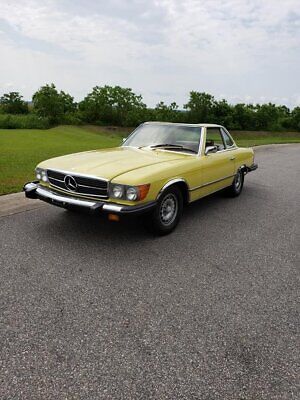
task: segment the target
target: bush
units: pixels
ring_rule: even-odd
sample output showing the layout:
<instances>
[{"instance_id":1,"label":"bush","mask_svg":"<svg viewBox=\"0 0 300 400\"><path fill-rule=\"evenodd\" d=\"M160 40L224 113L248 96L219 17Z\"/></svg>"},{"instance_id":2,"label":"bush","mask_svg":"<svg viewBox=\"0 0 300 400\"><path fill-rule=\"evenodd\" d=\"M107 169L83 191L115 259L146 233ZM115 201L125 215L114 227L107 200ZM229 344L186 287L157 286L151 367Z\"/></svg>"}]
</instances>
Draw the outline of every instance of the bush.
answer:
<instances>
[{"instance_id":1,"label":"bush","mask_svg":"<svg viewBox=\"0 0 300 400\"><path fill-rule=\"evenodd\" d=\"M66 125L81 125L82 123L82 121L80 117L79 113L74 112L72 113L68 113L64 114L61 118L60 123Z\"/></svg>"},{"instance_id":2,"label":"bush","mask_svg":"<svg viewBox=\"0 0 300 400\"><path fill-rule=\"evenodd\" d=\"M49 119L44 117L40 117L34 114L20 115L0 114L0 129L48 129L50 126Z\"/></svg>"}]
</instances>

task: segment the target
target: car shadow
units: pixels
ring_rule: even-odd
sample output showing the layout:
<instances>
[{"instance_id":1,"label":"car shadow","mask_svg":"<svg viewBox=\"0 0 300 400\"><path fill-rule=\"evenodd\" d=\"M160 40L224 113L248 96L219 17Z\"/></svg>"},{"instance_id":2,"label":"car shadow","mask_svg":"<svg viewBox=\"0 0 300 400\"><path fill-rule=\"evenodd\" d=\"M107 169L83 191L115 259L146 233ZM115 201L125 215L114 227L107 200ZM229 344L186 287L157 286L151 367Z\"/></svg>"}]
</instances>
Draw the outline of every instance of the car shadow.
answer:
<instances>
[{"instance_id":1,"label":"car shadow","mask_svg":"<svg viewBox=\"0 0 300 400\"><path fill-rule=\"evenodd\" d=\"M47 230L54 233L55 231L60 235L64 234L70 237L83 236L91 236L99 238L112 239L117 236L120 239L128 238L141 240L149 238L153 239L155 236L147 231L143 225L143 217L133 217L121 218L120 222L109 221L106 215L101 215L76 212L69 211L52 207L48 208L49 214L46 225L38 227L44 229L46 234ZM190 204L185 207L183 216L178 227L179 227L187 216L189 218L196 214L208 213L211 208L217 203L221 201L221 197L218 193L203 199L197 201L197 202Z\"/></svg>"},{"instance_id":2,"label":"car shadow","mask_svg":"<svg viewBox=\"0 0 300 400\"><path fill-rule=\"evenodd\" d=\"M170 235L163 237L154 235L146 230L142 221L142 217L126 218L118 222L109 221L105 215L89 214L72 212L52 207L47 208L47 218L42 220L39 225L39 231L46 235L51 236L51 240L58 241L62 238L66 238L73 243L84 241L88 243L99 243L108 242L116 246L120 245L138 243L156 240L171 240L179 235L189 234L200 229L199 222L204 223L210 222L217 216L222 215L222 209L228 207L228 203L231 203L236 207L240 203L244 202L254 189L246 188L240 196L234 199L227 198L222 191L198 200L186 206L181 220L175 231ZM262 189L255 188L255 194ZM230 210L233 206L230 204Z\"/></svg>"}]
</instances>

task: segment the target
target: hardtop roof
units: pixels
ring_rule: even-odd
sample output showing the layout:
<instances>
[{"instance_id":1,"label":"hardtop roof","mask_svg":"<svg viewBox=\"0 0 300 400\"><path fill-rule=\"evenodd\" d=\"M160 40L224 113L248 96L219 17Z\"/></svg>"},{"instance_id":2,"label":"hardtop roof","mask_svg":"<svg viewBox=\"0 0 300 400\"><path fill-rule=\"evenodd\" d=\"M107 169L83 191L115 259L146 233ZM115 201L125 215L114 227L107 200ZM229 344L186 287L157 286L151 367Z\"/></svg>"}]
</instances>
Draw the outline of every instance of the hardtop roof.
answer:
<instances>
[{"instance_id":1,"label":"hardtop roof","mask_svg":"<svg viewBox=\"0 0 300 400\"><path fill-rule=\"evenodd\" d=\"M168 122L150 121L146 121L148 122L144 122L144 124L157 124L172 125L183 126L200 127L223 127L223 126L218 124L204 123L193 124L187 123L178 123Z\"/></svg>"}]
</instances>

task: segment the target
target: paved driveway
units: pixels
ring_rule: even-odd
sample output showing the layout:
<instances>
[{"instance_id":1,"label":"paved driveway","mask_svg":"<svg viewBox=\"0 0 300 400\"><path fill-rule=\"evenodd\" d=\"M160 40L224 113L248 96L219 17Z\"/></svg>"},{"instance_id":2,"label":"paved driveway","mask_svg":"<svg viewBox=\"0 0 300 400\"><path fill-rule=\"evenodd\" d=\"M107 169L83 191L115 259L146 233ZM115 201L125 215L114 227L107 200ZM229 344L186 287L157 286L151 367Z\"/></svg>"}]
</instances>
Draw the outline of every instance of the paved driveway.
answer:
<instances>
[{"instance_id":1,"label":"paved driveway","mask_svg":"<svg viewBox=\"0 0 300 400\"><path fill-rule=\"evenodd\" d=\"M110 224L102 220L74 214L49 206L0 218L0 399L173 399L260 399L299 399L299 308L300 145L261 148L255 153L260 169L247 176L243 193L238 199L230 199L215 195L189 206L177 230L170 236L159 238L150 237L138 224Z\"/></svg>"}]
</instances>

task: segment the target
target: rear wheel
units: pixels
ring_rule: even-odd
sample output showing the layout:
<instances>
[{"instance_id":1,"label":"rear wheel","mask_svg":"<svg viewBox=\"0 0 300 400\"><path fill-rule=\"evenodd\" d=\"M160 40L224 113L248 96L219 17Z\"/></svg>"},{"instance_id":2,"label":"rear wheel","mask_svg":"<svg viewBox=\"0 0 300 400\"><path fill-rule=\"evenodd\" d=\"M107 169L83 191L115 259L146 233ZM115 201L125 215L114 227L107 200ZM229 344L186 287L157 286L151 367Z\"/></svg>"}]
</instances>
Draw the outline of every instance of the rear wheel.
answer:
<instances>
[{"instance_id":1,"label":"rear wheel","mask_svg":"<svg viewBox=\"0 0 300 400\"><path fill-rule=\"evenodd\" d=\"M145 222L148 229L152 232L159 235L165 235L170 233L174 230L178 223L180 219L182 213L183 205L183 200L181 192L176 186L174 186L167 189L163 192L159 198L158 203L155 209L146 218Z\"/></svg>"},{"instance_id":2,"label":"rear wheel","mask_svg":"<svg viewBox=\"0 0 300 400\"><path fill-rule=\"evenodd\" d=\"M237 173L234 178L232 185L226 190L227 194L231 197L235 197L239 196L242 191L244 182L244 174L242 170L238 170Z\"/></svg>"}]
</instances>

